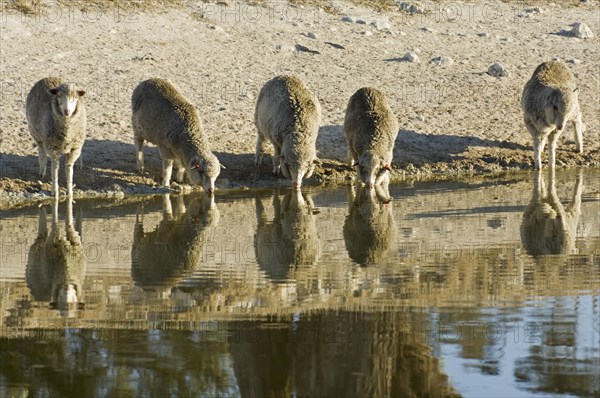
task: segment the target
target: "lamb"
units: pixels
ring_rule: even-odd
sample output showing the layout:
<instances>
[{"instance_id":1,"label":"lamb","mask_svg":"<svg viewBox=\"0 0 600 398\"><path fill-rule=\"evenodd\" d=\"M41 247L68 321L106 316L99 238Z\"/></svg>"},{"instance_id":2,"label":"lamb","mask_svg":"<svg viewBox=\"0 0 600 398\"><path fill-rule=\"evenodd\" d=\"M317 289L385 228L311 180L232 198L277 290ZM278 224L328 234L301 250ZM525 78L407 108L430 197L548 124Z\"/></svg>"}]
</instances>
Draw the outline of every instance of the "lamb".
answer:
<instances>
[{"instance_id":1,"label":"lamb","mask_svg":"<svg viewBox=\"0 0 600 398\"><path fill-rule=\"evenodd\" d=\"M32 295L37 301L48 301L50 308L61 310L61 314L72 315L74 309L83 309L83 286L86 270L84 251L81 236L81 222L73 224L73 201L67 199L67 212L65 230L65 236L60 233L58 225L58 199L54 197L51 229L48 232L47 217L45 207L40 208L38 235L31 247L29 253L26 274L26 279Z\"/></svg>"},{"instance_id":2,"label":"lamb","mask_svg":"<svg viewBox=\"0 0 600 398\"><path fill-rule=\"evenodd\" d=\"M67 191L68 196L72 198L73 190L73 164L80 158L79 169L83 166L80 157L86 134L86 111L83 99L85 91L76 89L74 85L63 82L59 77L49 77L40 80L31 88L26 100L26 116L30 133L38 147L39 163L39 174L42 179L46 172L47 157L51 158L52 176L52 194L58 198L59 192L58 176L59 162L62 155L66 156L66 169Z\"/></svg>"},{"instance_id":3,"label":"lamb","mask_svg":"<svg viewBox=\"0 0 600 398\"><path fill-rule=\"evenodd\" d=\"M215 186L215 182L222 168L216 156L212 153L197 110L188 99L184 97L174 85L168 80L154 78L141 82L134 90L132 96L132 123L137 154L137 167L142 174L144 170L143 146L145 141L156 144L163 162L163 177L162 186L169 187L174 163L177 168L176 180L182 183L186 171L192 184L201 184L205 191L213 193Z\"/></svg>"},{"instance_id":4,"label":"lamb","mask_svg":"<svg viewBox=\"0 0 600 398\"><path fill-rule=\"evenodd\" d=\"M308 179L314 173L315 164L320 163L316 155L316 141L321 120L321 107L318 99L299 77L283 75L273 78L264 85L259 94L255 110L255 123L257 130L256 153L256 166L260 165L265 149L265 141L269 140L274 147L273 166L273 174L277 175L281 173L287 178L292 178L292 184L295 189L300 189L303 178Z\"/></svg>"},{"instance_id":5,"label":"lamb","mask_svg":"<svg viewBox=\"0 0 600 398\"><path fill-rule=\"evenodd\" d=\"M542 63L538 66L524 88L521 100L521 105L524 115L524 122L533 139L534 161L536 169L542 169L541 155L548 139L549 143L549 166L553 168L555 163L556 144L568 121L572 121L575 131L576 148L579 153L583 153L583 143L582 138L584 127L578 101L578 90L575 79L567 66L562 61L551 61Z\"/></svg>"},{"instance_id":6,"label":"lamb","mask_svg":"<svg viewBox=\"0 0 600 398\"><path fill-rule=\"evenodd\" d=\"M369 189L383 182L388 183L390 167L393 157L394 144L398 134L398 122L387 102L383 93L371 87L363 87L352 95L348 103L343 127L346 140L349 146L348 160L350 165L356 167L359 178Z\"/></svg>"},{"instance_id":7,"label":"lamb","mask_svg":"<svg viewBox=\"0 0 600 398\"><path fill-rule=\"evenodd\" d=\"M183 196L178 196L175 218L173 214L170 195L166 193L163 197L163 219L153 231L144 232L144 214L137 214L133 238L132 253L132 277L136 284L145 289L169 289L177 283L186 272L190 272L200 267L204 245L207 240L207 235L214 230L220 219L220 213L214 201L214 195L207 195L198 199L191 199L186 210Z\"/></svg>"}]
</instances>

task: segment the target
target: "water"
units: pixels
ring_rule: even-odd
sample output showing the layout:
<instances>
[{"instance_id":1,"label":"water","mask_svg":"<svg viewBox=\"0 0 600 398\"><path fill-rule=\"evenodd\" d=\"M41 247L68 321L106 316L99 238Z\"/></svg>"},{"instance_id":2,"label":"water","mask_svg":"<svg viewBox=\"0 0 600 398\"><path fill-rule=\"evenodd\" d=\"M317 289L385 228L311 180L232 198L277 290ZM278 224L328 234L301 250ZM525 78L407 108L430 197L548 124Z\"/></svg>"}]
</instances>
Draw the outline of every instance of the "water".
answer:
<instances>
[{"instance_id":1,"label":"water","mask_svg":"<svg viewBox=\"0 0 600 398\"><path fill-rule=\"evenodd\" d=\"M302 198L284 189L219 194L213 203L201 194L183 197L128 198L120 202L80 200L71 207L63 203L0 212L0 396L132 397L137 396L293 396L297 397L432 396L512 397L599 396L600 385L600 172L593 171L535 175L521 174L499 179L449 183L423 183L390 187L391 203L381 191L378 198L349 188L308 190Z\"/></svg>"}]
</instances>

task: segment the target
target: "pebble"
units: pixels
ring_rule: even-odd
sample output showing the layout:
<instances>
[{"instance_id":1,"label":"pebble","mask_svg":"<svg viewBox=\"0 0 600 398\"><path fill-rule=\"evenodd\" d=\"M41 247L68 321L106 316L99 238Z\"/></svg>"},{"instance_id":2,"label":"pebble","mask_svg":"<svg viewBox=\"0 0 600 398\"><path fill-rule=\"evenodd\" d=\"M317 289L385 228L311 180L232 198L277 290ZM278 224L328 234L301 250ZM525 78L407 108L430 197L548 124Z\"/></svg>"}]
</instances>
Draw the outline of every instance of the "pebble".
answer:
<instances>
[{"instance_id":1,"label":"pebble","mask_svg":"<svg viewBox=\"0 0 600 398\"><path fill-rule=\"evenodd\" d=\"M429 63L438 66L448 66L453 64L454 63L453 59L447 56L438 56L433 58L432 58Z\"/></svg>"},{"instance_id":2,"label":"pebble","mask_svg":"<svg viewBox=\"0 0 600 398\"><path fill-rule=\"evenodd\" d=\"M217 32L224 32L224 29L221 27L217 25L209 25L209 28L216 31Z\"/></svg>"},{"instance_id":3,"label":"pebble","mask_svg":"<svg viewBox=\"0 0 600 398\"><path fill-rule=\"evenodd\" d=\"M416 120L420 121L421 122L425 122L426 119L425 118L423 115L420 114L416 116Z\"/></svg>"},{"instance_id":4,"label":"pebble","mask_svg":"<svg viewBox=\"0 0 600 398\"><path fill-rule=\"evenodd\" d=\"M377 19L373 21L372 21L370 25L374 27L375 29L380 30L391 30L392 26L389 20L385 19Z\"/></svg>"},{"instance_id":5,"label":"pebble","mask_svg":"<svg viewBox=\"0 0 600 398\"><path fill-rule=\"evenodd\" d=\"M373 33L371 31L367 30L363 32L363 35L366 36L373 36Z\"/></svg>"},{"instance_id":6,"label":"pebble","mask_svg":"<svg viewBox=\"0 0 600 398\"><path fill-rule=\"evenodd\" d=\"M499 63L494 63L488 67L487 74L493 77L498 77L496 78L502 77L506 77L509 75L508 72L504 66Z\"/></svg>"},{"instance_id":7,"label":"pebble","mask_svg":"<svg viewBox=\"0 0 600 398\"><path fill-rule=\"evenodd\" d=\"M565 62L575 64L577 65L582 63L582 61L578 59L574 58L568 60Z\"/></svg>"},{"instance_id":8,"label":"pebble","mask_svg":"<svg viewBox=\"0 0 600 398\"><path fill-rule=\"evenodd\" d=\"M576 22L572 24L573 27L571 31L572 36L579 38L586 39L595 37L594 36L594 35L590 28L584 23L578 22Z\"/></svg>"},{"instance_id":9,"label":"pebble","mask_svg":"<svg viewBox=\"0 0 600 398\"><path fill-rule=\"evenodd\" d=\"M414 62L418 62L419 58L417 54L409 52L410 53L406 53L402 58L403 61L414 63Z\"/></svg>"},{"instance_id":10,"label":"pebble","mask_svg":"<svg viewBox=\"0 0 600 398\"><path fill-rule=\"evenodd\" d=\"M476 36L483 37L489 37L489 34L486 32L480 32L476 34L478 35Z\"/></svg>"},{"instance_id":11,"label":"pebble","mask_svg":"<svg viewBox=\"0 0 600 398\"><path fill-rule=\"evenodd\" d=\"M350 16L344 16L343 18L342 16L342 21L348 23L356 23L356 17Z\"/></svg>"},{"instance_id":12,"label":"pebble","mask_svg":"<svg viewBox=\"0 0 600 398\"><path fill-rule=\"evenodd\" d=\"M308 32L307 31L306 36L313 39L317 39L317 34L314 32Z\"/></svg>"},{"instance_id":13,"label":"pebble","mask_svg":"<svg viewBox=\"0 0 600 398\"><path fill-rule=\"evenodd\" d=\"M405 11L409 14L422 14L424 13L424 9L418 5L412 4L408 2L401 2L399 6L401 10Z\"/></svg>"}]
</instances>

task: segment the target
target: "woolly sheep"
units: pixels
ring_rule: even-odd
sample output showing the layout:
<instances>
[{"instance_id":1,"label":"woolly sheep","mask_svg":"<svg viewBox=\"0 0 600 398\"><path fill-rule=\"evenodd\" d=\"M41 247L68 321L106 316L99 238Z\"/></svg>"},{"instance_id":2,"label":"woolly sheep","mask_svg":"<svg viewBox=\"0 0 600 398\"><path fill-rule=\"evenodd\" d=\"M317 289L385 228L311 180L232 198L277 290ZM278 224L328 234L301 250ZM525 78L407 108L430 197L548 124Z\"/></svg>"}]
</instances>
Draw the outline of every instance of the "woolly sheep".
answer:
<instances>
[{"instance_id":1,"label":"woolly sheep","mask_svg":"<svg viewBox=\"0 0 600 398\"><path fill-rule=\"evenodd\" d=\"M59 167L59 161L62 155L66 155L66 169L67 193L71 197L73 193L73 164L80 158L79 166L81 169L82 163L80 156L86 135L86 112L83 99L85 91L76 89L74 85L63 82L59 77L49 77L40 80L31 88L26 100L26 115L30 133L38 147L40 177L44 178L46 171L47 158L51 158L52 176L52 191L55 196L59 195L58 173Z\"/></svg>"},{"instance_id":2,"label":"woolly sheep","mask_svg":"<svg viewBox=\"0 0 600 398\"><path fill-rule=\"evenodd\" d=\"M271 280L279 282L288 278L289 271L294 267L302 265L313 265L319 258L319 244L313 200L308 195L305 200L301 191L292 190L281 200L278 192L274 192L273 199L274 217L270 221L261 199L257 197L256 202L257 229L254 238L254 243L257 262Z\"/></svg>"},{"instance_id":3,"label":"woolly sheep","mask_svg":"<svg viewBox=\"0 0 600 398\"><path fill-rule=\"evenodd\" d=\"M214 201L214 195L209 195L191 200L186 208L183 196L178 196L176 202L176 212L173 216L170 194L164 194L163 199L163 218L155 229L148 232L144 232L144 214L137 213L133 237L132 254L132 277L136 284L143 288L169 288L176 284L177 280L186 272L197 269L201 262L204 244L207 240L207 234L219 223L220 213Z\"/></svg>"},{"instance_id":4,"label":"woolly sheep","mask_svg":"<svg viewBox=\"0 0 600 398\"><path fill-rule=\"evenodd\" d=\"M132 123L137 154L137 165L140 172L144 170L143 146L145 141L156 144L163 162L163 186L168 187L170 183L173 165L177 167L176 181L182 182L186 171L192 184L201 184L205 191L212 193L215 187L215 181L220 173L221 166L216 156L212 153L197 110L178 90L169 80L154 78L141 82L134 90L132 96Z\"/></svg>"},{"instance_id":5,"label":"woolly sheep","mask_svg":"<svg viewBox=\"0 0 600 398\"><path fill-rule=\"evenodd\" d=\"M568 121L572 121L575 131L576 148L579 153L583 153L583 142L582 137L584 128L578 101L578 90L575 79L567 66L562 61L551 61L542 63L538 66L524 88L521 100L521 105L524 115L524 122L533 139L534 161L537 170L542 168L541 155L548 139L550 152L549 167L555 167L555 160L556 144Z\"/></svg>"},{"instance_id":6,"label":"woolly sheep","mask_svg":"<svg viewBox=\"0 0 600 398\"><path fill-rule=\"evenodd\" d=\"M52 224L49 232L45 207L40 208L39 219L38 236L31 246L29 252L26 273L26 279L32 295L37 301L48 301L51 308L57 308L64 314L70 316L75 308L83 309L83 284L85 277L86 269L81 232L81 224L73 225L73 204L72 200L67 200L67 212L65 230L65 236L60 233L58 225L58 199L54 198L53 203Z\"/></svg>"},{"instance_id":7,"label":"woolly sheep","mask_svg":"<svg viewBox=\"0 0 600 398\"><path fill-rule=\"evenodd\" d=\"M360 187L357 196L352 185L349 189L349 212L343 227L343 233L346 247L349 257L355 262L363 266L379 263L392 254L394 250L397 233L397 229L392 210L392 206L389 202L389 193L383 191L382 186L376 186L374 190L366 187Z\"/></svg>"},{"instance_id":8,"label":"woolly sheep","mask_svg":"<svg viewBox=\"0 0 600 398\"><path fill-rule=\"evenodd\" d=\"M581 214L581 196L583 191L582 174L578 175L572 196L570 205L565 209L556 191L555 177L554 170L550 168L549 191L545 186L543 177L539 169L536 173L531 201L524 212L521 227L521 234L522 242L528 254L535 256L554 254L573 254L575 250L575 243L579 218Z\"/></svg>"},{"instance_id":9,"label":"woolly sheep","mask_svg":"<svg viewBox=\"0 0 600 398\"><path fill-rule=\"evenodd\" d=\"M315 165L318 161L316 154L316 141L321 120L321 107L317 97L313 94L305 83L297 77L284 75L273 78L264 85L259 94L255 110L255 123L257 130L256 155L256 166L260 165L265 150L264 145L267 140L271 142L274 148L273 165L273 174L281 173L287 178L291 178L293 187L299 190L303 178L308 178L313 174Z\"/></svg>"},{"instance_id":10,"label":"woolly sheep","mask_svg":"<svg viewBox=\"0 0 600 398\"><path fill-rule=\"evenodd\" d=\"M343 127L346 140L349 146L348 161L351 166L355 166L360 180L369 188L384 182L389 182L389 173L393 155L394 144L398 134L398 122L387 102L383 93L371 87L363 87L350 97L347 108Z\"/></svg>"}]
</instances>

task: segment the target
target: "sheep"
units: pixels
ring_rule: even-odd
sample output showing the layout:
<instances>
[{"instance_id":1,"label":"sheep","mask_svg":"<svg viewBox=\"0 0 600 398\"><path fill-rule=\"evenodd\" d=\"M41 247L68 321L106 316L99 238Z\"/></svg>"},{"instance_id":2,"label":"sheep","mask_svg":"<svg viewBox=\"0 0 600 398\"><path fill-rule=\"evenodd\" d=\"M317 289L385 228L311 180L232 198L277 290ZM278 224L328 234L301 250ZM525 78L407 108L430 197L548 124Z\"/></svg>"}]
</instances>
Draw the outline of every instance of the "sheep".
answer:
<instances>
[{"instance_id":1,"label":"sheep","mask_svg":"<svg viewBox=\"0 0 600 398\"><path fill-rule=\"evenodd\" d=\"M182 182L186 171L192 184L201 184L206 192L213 193L215 186L215 181L219 175L222 167L217 158L212 152L201 122L198 112L191 102L168 80L154 78L141 82L134 90L132 96L132 124L137 155L136 159L139 172L143 173L144 169L143 144L147 141L157 145L163 163L162 167L163 175L162 185L169 188L173 164L177 167L176 181Z\"/></svg>"},{"instance_id":2,"label":"sheep","mask_svg":"<svg viewBox=\"0 0 600 398\"><path fill-rule=\"evenodd\" d=\"M575 79L567 66L562 61L549 61L541 64L536 68L532 76L525 86L521 98L521 107L523 111L525 125L533 139L534 163L536 169L542 169L541 155L548 139L549 143L549 166L553 168L555 163L556 144L568 121L572 121L575 131L576 148L579 153L583 153L583 142L582 138L584 127L578 101L578 89Z\"/></svg>"},{"instance_id":3,"label":"sheep","mask_svg":"<svg viewBox=\"0 0 600 398\"><path fill-rule=\"evenodd\" d=\"M163 288L172 288L185 273L197 269L200 265L204 244L207 234L219 223L220 213L214 201L214 195L206 195L201 198L191 200L186 209L183 196L177 196L177 210L174 218L173 214L170 195L166 193L163 197L163 219L153 231L144 232L144 215L138 212L134 230L132 250L132 277L136 284L144 289Z\"/></svg>"},{"instance_id":4,"label":"sheep","mask_svg":"<svg viewBox=\"0 0 600 398\"><path fill-rule=\"evenodd\" d=\"M74 85L63 82L59 77L47 77L36 82L28 94L26 101L26 117L30 133L38 147L39 163L39 174L42 179L46 173L47 158L51 158L52 176L52 192L55 197L59 195L58 173L59 169L59 161L62 155L66 156L66 169L67 191L68 196L72 198L73 190L73 165L79 159L79 168L82 168L81 153L86 136L86 111L83 99L85 90L78 90Z\"/></svg>"},{"instance_id":5,"label":"sheep","mask_svg":"<svg viewBox=\"0 0 600 398\"><path fill-rule=\"evenodd\" d=\"M521 236L522 242L528 254L535 256L554 254L573 254L575 250L575 242L579 218L581 214L581 196L583 192L582 176L579 172L573 192L570 205L565 209L556 192L554 169L550 169L550 176L549 180L550 190L546 190L543 178L539 169L536 173L531 201L524 212L521 227Z\"/></svg>"},{"instance_id":6,"label":"sheep","mask_svg":"<svg viewBox=\"0 0 600 398\"><path fill-rule=\"evenodd\" d=\"M349 256L353 261L362 266L378 264L393 253L397 236L397 230L391 203L389 203L389 193L385 192L383 186L376 186L375 190L360 186L357 196L352 185L349 189L349 212L344 223L343 232L346 247Z\"/></svg>"},{"instance_id":7,"label":"sheep","mask_svg":"<svg viewBox=\"0 0 600 398\"><path fill-rule=\"evenodd\" d=\"M316 141L321 120L321 107L318 99L299 77L283 75L274 78L266 83L260 91L256 105L254 119L257 131L256 152L255 160L257 168L260 164L265 150L265 141L270 141L274 147L273 166L273 174L277 175L281 173L285 178L291 178L294 189L300 189L303 178L308 179L314 173L315 164L320 163L316 155Z\"/></svg>"},{"instance_id":8,"label":"sheep","mask_svg":"<svg viewBox=\"0 0 600 398\"><path fill-rule=\"evenodd\" d=\"M29 251L26 273L26 279L32 295L37 301L48 301L50 308L61 310L61 314L71 316L74 309L80 309L84 308L83 297L83 283L85 278L86 268L81 232L81 223L73 224L73 204L72 200L67 200L67 212L65 230L65 236L61 235L58 225L58 200L54 197L51 228L48 232L46 208L40 207L38 234Z\"/></svg>"},{"instance_id":9,"label":"sheep","mask_svg":"<svg viewBox=\"0 0 600 398\"><path fill-rule=\"evenodd\" d=\"M255 251L258 264L272 281L279 282L286 280L291 267L314 264L318 260L319 254L319 244L313 200L308 195L305 200L301 191L293 190L285 195L282 202L278 192L274 192L273 197L274 216L273 220L269 220L262 202L260 198L256 197L256 206L257 228L254 238Z\"/></svg>"},{"instance_id":10,"label":"sheep","mask_svg":"<svg viewBox=\"0 0 600 398\"><path fill-rule=\"evenodd\" d=\"M398 122L393 112L389 106L383 93L371 87L364 87L355 92L351 97L348 103L343 128L345 137L349 146L348 161L351 167L355 166L360 180L369 188L384 182L388 184L390 168L393 157L394 144L398 134Z\"/></svg>"}]
</instances>

